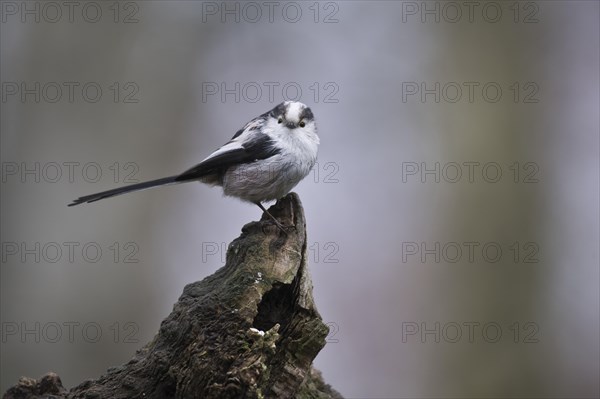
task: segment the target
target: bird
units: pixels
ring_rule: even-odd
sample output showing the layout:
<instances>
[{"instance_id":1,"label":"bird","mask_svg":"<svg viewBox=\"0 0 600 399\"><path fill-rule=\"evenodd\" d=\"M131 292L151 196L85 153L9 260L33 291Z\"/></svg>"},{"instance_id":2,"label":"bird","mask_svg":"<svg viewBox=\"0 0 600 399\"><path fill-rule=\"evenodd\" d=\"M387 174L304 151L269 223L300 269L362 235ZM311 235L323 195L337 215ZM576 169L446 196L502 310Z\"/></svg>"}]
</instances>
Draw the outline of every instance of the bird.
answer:
<instances>
[{"instance_id":1,"label":"bird","mask_svg":"<svg viewBox=\"0 0 600 399\"><path fill-rule=\"evenodd\" d=\"M278 228L285 232L285 227L263 206L263 202L267 202L280 199L290 192L298 183L308 175L316 163L320 141L313 113L307 105L296 101L284 101L268 111L251 120L238 130L229 141L213 152L198 164L179 174L134 184L80 197L72 201L68 206L72 206L94 202L111 197L161 186L192 182L201 182L209 185L222 187L223 195L237 198L256 205L271 218Z\"/></svg>"}]
</instances>

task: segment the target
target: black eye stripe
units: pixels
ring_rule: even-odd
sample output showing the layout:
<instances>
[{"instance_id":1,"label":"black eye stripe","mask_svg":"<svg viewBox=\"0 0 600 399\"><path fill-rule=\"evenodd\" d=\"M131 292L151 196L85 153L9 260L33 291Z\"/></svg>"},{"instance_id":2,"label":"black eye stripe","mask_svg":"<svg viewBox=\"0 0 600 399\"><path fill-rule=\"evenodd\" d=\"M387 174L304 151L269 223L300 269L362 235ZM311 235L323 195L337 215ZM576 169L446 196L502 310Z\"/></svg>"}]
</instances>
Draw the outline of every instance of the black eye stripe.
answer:
<instances>
[{"instance_id":1,"label":"black eye stripe","mask_svg":"<svg viewBox=\"0 0 600 399\"><path fill-rule=\"evenodd\" d=\"M260 116L266 118L270 116L278 120L283 117L284 117L289 107L289 105L286 106L285 103L282 103ZM299 117L300 120L304 120L305 122L309 122L315 119L310 108L304 106L301 111Z\"/></svg>"},{"instance_id":2,"label":"black eye stripe","mask_svg":"<svg viewBox=\"0 0 600 399\"><path fill-rule=\"evenodd\" d=\"M273 117L278 118L285 114L286 108L283 102L271 110L270 113Z\"/></svg>"},{"instance_id":3,"label":"black eye stripe","mask_svg":"<svg viewBox=\"0 0 600 399\"><path fill-rule=\"evenodd\" d=\"M301 111L300 118L301 120L304 119L309 121L313 119L313 115L311 109L307 107L305 108L303 108L302 113Z\"/></svg>"}]
</instances>

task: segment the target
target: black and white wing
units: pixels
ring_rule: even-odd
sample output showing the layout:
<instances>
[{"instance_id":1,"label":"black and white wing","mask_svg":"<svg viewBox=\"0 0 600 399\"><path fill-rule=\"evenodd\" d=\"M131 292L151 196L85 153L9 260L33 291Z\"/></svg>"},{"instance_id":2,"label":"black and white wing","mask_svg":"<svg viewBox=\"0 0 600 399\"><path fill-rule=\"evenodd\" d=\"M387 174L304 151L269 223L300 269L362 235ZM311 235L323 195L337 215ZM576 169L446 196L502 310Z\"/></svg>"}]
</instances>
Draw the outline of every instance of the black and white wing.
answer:
<instances>
[{"instance_id":1,"label":"black and white wing","mask_svg":"<svg viewBox=\"0 0 600 399\"><path fill-rule=\"evenodd\" d=\"M280 152L268 135L259 132L265 118L258 117L248 123L234 135L230 141L207 157L207 158L197 165L179 175L172 176L113 189L78 198L68 205L71 206L93 202L103 199L160 186L176 184L197 180L201 180L210 184L219 183L224 173L229 167L265 159L275 155Z\"/></svg>"},{"instance_id":2,"label":"black and white wing","mask_svg":"<svg viewBox=\"0 0 600 399\"><path fill-rule=\"evenodd\" d=\"M235 166L269 158L280 153L280 149L276 147L274 142L268 135L259 132L264 120L257 118L248 123L245 127L239 130L230 141L211 154L201 162L188 170L177 176L175 180L179 182L195 180L210 176L216 178L220 178L228 168Z\"/></svg>"}]
</instances>

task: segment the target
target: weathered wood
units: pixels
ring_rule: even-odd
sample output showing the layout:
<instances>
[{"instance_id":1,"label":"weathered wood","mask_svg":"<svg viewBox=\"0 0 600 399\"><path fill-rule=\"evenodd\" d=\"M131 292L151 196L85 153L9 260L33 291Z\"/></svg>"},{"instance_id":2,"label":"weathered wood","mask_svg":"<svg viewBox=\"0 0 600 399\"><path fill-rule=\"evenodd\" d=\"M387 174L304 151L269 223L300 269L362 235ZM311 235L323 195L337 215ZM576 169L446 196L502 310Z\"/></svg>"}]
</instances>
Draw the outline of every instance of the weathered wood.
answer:
<instances>
[{"instance_id":1,"label":"weathered wood","mask_svg":"<svg viewBox=\"0 0 600 399\"><path fill-rule=\"evenodd\" d=\"M291 193L268 210L282 223L290 226L286 236L264 215L260 222L252 222L243 227L241 236L229 245L225 266L203 280L187 285L171 313L162 323L158 334L126 364L112 368L97 380L86 381L66 392L56 374L50 373L38 380L23 378L5 394L4 398L42 398L52 394L56 398L243 398L342 398L339 394L323 382L320 373L312 368L312 361L325 344L328 328L322 321L312 297L312 284L306 262L307 247L305 218L298 195Z\"/></svg>"}]
</instances>

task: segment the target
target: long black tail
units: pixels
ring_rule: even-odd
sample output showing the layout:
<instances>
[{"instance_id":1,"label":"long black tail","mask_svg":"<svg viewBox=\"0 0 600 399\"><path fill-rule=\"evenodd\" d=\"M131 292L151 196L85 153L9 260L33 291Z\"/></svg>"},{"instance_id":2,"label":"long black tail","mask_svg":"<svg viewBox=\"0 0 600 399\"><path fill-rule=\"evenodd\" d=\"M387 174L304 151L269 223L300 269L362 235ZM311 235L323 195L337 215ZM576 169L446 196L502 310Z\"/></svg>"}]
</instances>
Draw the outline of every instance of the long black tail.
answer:
<instances>
[{"instance_id":1,"label":"long black tail","mask_svg":"<svg viewBox=\"0 0 600 399\"><path fill-rule=\"evenodd\" d=\"M102 199L111 197L131 192L143 190L159 186L182 183L186 181L176 181L177 175L163 178L131 185L114 189L113 189L98 193L81 197L75 200L67 206L73 206L81 204L94 202Z\"/></svg>"}]
</instances>

